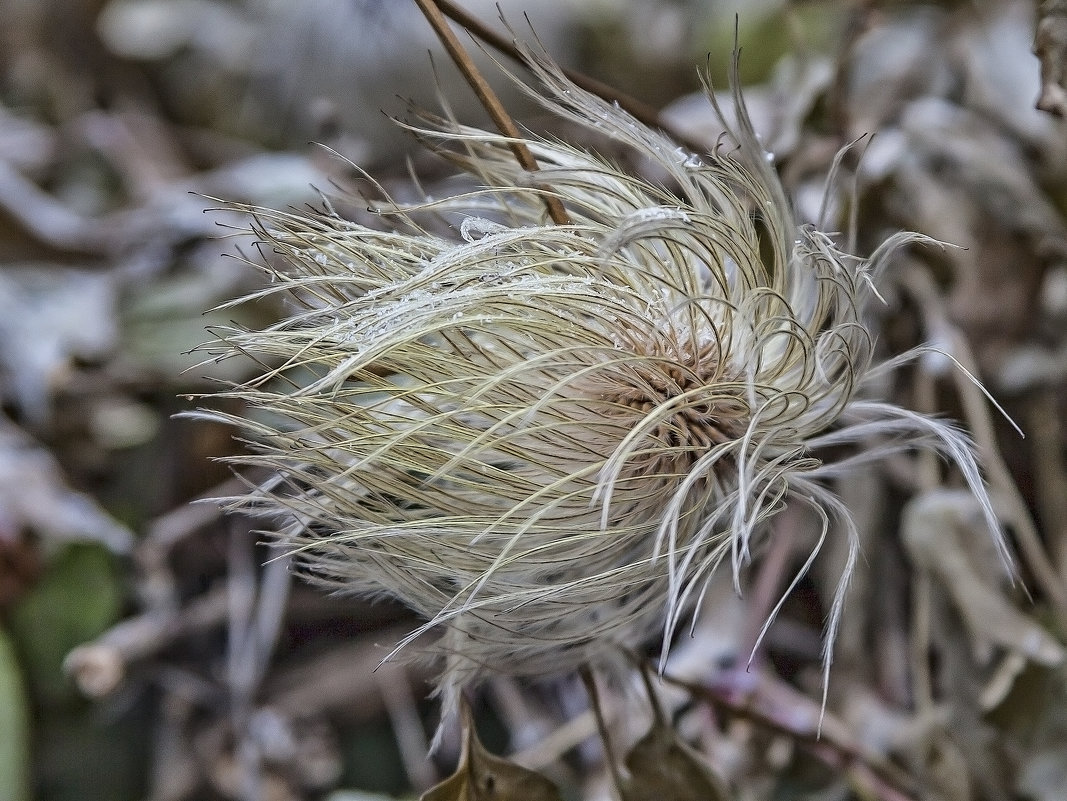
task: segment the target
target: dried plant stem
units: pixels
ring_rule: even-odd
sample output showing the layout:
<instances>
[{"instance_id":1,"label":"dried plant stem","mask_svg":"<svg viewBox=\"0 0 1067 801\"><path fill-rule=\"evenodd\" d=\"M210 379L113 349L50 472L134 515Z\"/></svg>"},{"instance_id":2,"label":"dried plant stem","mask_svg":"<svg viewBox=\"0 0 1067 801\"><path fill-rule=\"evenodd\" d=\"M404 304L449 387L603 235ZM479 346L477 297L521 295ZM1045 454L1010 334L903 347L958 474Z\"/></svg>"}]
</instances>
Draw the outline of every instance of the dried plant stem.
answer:
<instances>
[{"instance_id":1,"label":"dried plant stem","mask_svg":"<svg viewBox=\"0 0 1067 801\"><path fill-rule=\"evenodd\" d=\"M123 679L132 664L151 657L182 638L216 628L225 622L228 612L227 594L222 590L205 593L180 611L152 610L141 615L124 620L93 641L76 647L65 659L64 668L73 678L82 692L90 697L99 698L113 691Z\"/></svg>"},{"instance_id":2,"label":"dried plant stem","mask_svg":"<svg viewBox=\"0 0 1067 801\"><path fill-rule=\"evenodd\" d=\"M229 555L230 576L227 583L230 610L227 678L235 709L249 708L263 678L281 632L291 584L288 555L270 560L261 574L257 573L251 544L246 532L236 531L232 534Z\"/></svg>"},{"instance_id":3,"label":"dried plant stem","mask_svg":"<svg viewBox=\"0 0 1067 801\"><path fill-rule=\"evenodd\" d=\"M586 665L580 669L580 674L588 695L591 709L594 715L598 732L602 742L604 753L604 758L616 793L620 799L624 798L624 781L619 769L619 765L610 736L606 720L603 711L595 678L592 672Z\"/></svg>"},{"instance_id":4,"label":"dried plant stem","mask_svg":"<svg viewBox=\"0 0 1067 801\"><path fill-rule=\"evenodd\" d=\"M610 102L615 103L642 123L659 129L690 150L702 153L707 147L689 138L675 130L662 119L655 108L625 93L610 85L577 71L560 66L562 73L576 85ZM523 53L512 41L488 27L476 17L449 0L436 0L436 4L443 14L458 24L478 39L523 64L527 64L527 60Z\"/></svg>"},{"instance_id":5,"label":"dried plant stem","mask_svg":"<svg viewBox=\"0 0 1067 801\"><path fill-rule=\"evenodd\" d=\"M436 0L415 0L450 56L460 70L499 131L511 140L508 144L518 163L528 172L536 172L539 168L536 160L523 140L522 134L496 94L473 62L455 34L449 26ZM560 200L550 194L544 194L544 202L551 218L557 225L567 225L570 220Z\"/></svg>"},{"instance_id":6,"label":"dried plant stem","mask_svg":"<svg viewBox=\"0 0 1067 801\"><path fill-rule=\"evenodd\" d=\"M561 759L566 752L576 747L596 732L595 715L589 710L557 726L546 736L538 742L512 754L510 758L518 764L531 769L543 769Z\"/></svg>"},{"instance_id":7,"label":"dried plant stem","mask_svg":"<svg viewBox=\"0 0 1067 801\"><path fill-rule=\"evenodd\" d=\"M661 679L689 692L693 698L704 700L720 712L745 719L767 730L787 737L794 742L805 744L826 762L859 771L865 778L879 785L878 796L882 798L915 799L914 781L901 769L877 755L865 752L862 745L846 724L828 712L820 712L815 703L790 686L765 674L760 676L758 688L741 698L728 687L711 687L664 674Z\"/></svg>"},{"instance_id":8,"label":"dried plant stem","mask_svg":"<svg viewBox=\"0 0 1067 801\"><path fill-rule=\"evenodd\" d=\"M380 695L389 719L405 773L412 786L424 791L439 780L432 761L426 759L428 744L419 716L409 677L404 669L390 671L375 671L374 675L377 681Z\"/></svg>"},{"instance_id":9,"label":"dried plant stem","mask_svg":"<svg viewBox=\"0 0 1067 801\"><path fill-rule=\"evenodd\" d=\"M931 627L932 586L930 575L920 570L915 577L912 592L910 655L914 704L919 716L932 714L934 706L932 680L929 661L930 646L932 638Z\"/></svg>"}]
</instances>

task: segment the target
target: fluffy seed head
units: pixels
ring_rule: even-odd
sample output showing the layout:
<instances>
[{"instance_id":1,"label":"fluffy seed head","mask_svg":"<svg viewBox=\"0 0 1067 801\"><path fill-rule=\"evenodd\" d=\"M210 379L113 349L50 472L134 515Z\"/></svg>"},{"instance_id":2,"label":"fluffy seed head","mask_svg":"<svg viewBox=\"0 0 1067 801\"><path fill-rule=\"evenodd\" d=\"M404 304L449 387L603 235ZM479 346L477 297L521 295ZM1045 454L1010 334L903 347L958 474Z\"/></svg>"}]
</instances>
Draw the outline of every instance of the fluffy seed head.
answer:
<instances>
[{"instance_id":1,"label":"fluffy seed head","mask_svg":"<svg viewBox=\"0 0 1067 801\"><path fill-rule=\"evenodd\" d=\"M232 331L225 347L271 367L229 393L248 402L248 419L232 419L252 441L252 454L233 460L272 467L280 480L254 490L241 503L275 519L281 540L314 579L344 591L399 599L428 621L412 637L433 632L446 697L482 674L552 675L614 658L620 645L635 646L658 636L666 646L717 566L726 561L737 574L767 522L789 498L812 507L828 534L833 520L855 542L850 516L826 483L841 471L904 447L935 447L954 460L996 525L966 437L945 424L867 397L864 387L903 359L876 366L863 312L879 268L895 247L923 238L898 234L865 260L841 252L823 232L797 223L737 96L739 122L728 147L698 158L567 80L543 59L537 72L547 108L630 147L667 178L662 185L637 177L586 151L531 135L526 142L542 168L535 176L520 170L501 136L436 118L418 133L452 154L485 188L414 209L385 204L383 230L366 228L335 216L255 210L257 232L284 260L269 292L285 291L296 301L290 317L262 331ZM419 224L422 211L457 216L453 235L440 235ZM558 195L573 222L546 224L542 193ZM828 627L835 629L847 571ZM853 455L839 446L861 442L867 447Z\"/></svg>"}]
</instances>

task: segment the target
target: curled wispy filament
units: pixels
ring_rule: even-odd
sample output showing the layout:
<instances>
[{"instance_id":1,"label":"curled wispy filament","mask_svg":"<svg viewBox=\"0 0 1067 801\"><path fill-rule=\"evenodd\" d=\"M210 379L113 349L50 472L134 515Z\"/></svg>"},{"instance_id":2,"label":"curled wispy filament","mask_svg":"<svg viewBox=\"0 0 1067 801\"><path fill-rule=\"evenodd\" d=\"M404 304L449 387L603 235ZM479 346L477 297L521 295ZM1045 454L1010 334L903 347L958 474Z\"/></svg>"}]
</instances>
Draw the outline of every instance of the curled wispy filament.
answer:
<instances>
[{"instance_id":1,"label":"curled wispy filament","mask_svg":"<svg viewBox=\"0 0 1067 801\"><path fill-rule=\"evenodd\" d=\"M258 234L284 261L269 292L287 291L300 301L291 316L264 330L230 333L226 347L274 366L228 393L248 403L248 416L231 421L245 429L253 451L234 462L268 465L285 481L249 494L241 503L277 520L281 539L314 578L345 591L400 599L428 622L411 637L434 630L446 697L481 674L556 675L659 636L665 645L722 561L738 572L769 519L791 498L814 509L826 536L834 520L851 540L851 554L828 627L833 634L856 545L851 517L826 480L902 447L934 447L950 458L983 503L991 527L997 527L967 438L951 426L867 396L872 380L907 357L878 366L863 312L879 268L897 246L924 239L911 233L894 236L866 260L841 252L828 235L796 221L736 94L740 120L729 147L699 158L566 80L549 62L536 59L541 101L551 110L627 145L667 178L659 186L580 149L531 135L526 142L541 167L535 175L521 170L502 136L436 118L418 131L473 174L484 188L456 198L382 210L388 230L374 230L334 216L255 210ZM454 235L440 235L418 223L422 211L462 215ZM563 202L571 224L547 224L540 195L549 190ZM858 453L838 447L863 442Z\"/></svg>"}]
</instances>

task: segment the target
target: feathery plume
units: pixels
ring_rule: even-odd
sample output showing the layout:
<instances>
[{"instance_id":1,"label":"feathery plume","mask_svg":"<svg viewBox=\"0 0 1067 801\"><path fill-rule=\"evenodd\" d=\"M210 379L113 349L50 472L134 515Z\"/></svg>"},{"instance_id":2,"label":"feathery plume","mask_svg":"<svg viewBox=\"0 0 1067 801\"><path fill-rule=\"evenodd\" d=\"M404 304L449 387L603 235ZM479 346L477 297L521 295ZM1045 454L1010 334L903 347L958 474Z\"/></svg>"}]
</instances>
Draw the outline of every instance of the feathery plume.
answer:
<instances>
[{"instance_id":1,"label":"feathery plume","mask_svg":"<svg viewBox=\"0 0 1067 801\"><path fill-rule=\"evenodd\" d=\"M531 135L523 138L541 168L529 174L515 163L507 137L426 115L416 132L468 170L485 187L456 198L380 209L388 228L374 230L335 216L252 209L257 234L285 261L266 293L286 292L298 302L289 318L263 330L229 332L223 348L266 364L260 377L219 394L246 401L249 416L225 418L245 431L252 452L231 461L270 467L279 477L238 502L276 521L279 541L313 579L343 591L399 599L427 621L401 647L432 631L446 707L454 707L458 688L490 672L543 677L616 660L619 648L661 638L665 650L721 562L738 576L768 522L790 498L813 509L826 537L835 521L853 543L827 629L831 641L857 546L851 516L827 482L844 471L904 448L933 447L955 463L997 533L997 523L967 437L951 425L867 396L865 390L916 353L877 365L864 312L880 270L896 247L929 240L917 234L896 234L865 260L843 252L820 229L796 223L780 183L757 139L734 81L738 121L731 146L699 157L574 84L543 56L528 51L545 107L630 147L669 179L661 186L576 147ZM463 215L455 236L441 235L418 223L422 211ZM571 222L560 225L545 221L544 193L560 199Z\"/></svg>"}]
</instances>

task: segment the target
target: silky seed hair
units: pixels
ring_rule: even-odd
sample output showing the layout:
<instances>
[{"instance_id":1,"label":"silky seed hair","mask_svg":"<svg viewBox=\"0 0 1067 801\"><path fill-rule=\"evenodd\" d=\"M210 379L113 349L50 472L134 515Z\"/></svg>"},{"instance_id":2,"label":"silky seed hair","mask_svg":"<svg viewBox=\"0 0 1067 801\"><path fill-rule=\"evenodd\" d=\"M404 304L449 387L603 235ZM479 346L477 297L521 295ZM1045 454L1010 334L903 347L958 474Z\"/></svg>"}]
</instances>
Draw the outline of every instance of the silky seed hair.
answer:
<instances>
[{"instance_id":1,"label":"silky seed hair","mask_svg":"<svg viewBox=\"0 0 1067 801\"><path fill-rule=\"evenodd\" d=\"M712 573L725 562L737 583L759 537L774 536L770 521L789 501L809 507L822 531L795 584L832 530L848 538L848 557L827 623L826 672L858 541L850 512L833 492L833 478L902 449L933 448L953 463L981 504L993 535L999 530L969 439L954 426L876 398L885 373L916 357L917 350L877 364L865 310L886 260L901 246L928 241L915 233L893 235L865 259L841 251L826 232L797 223L735 87L737 123L713 154L695 155L571 82L543 55L527 50L538 88L527 90L555 114L614 140L654 166L663 183L646 180L589 151L535 135L523 138L541 168L529 174L515 164L508 138L427 114L409 128L472 174L482 189L409 207L383 201L379 230L334 215L249 208L255 233L275 255L271 286L251 299L282 293L292 301L288 317L262 330L225 331L219 354L249 356L263 367L259 376L217 394L244 402L243 416L204 412L241 429L249 450L231 463L270 468L276 476L234 503L270 520L274 538L310 579L342 592L399 600L426 621L394 650L414 649L435 656L446 714L454 710L460 688L489 674L547 677L614 663L623 649L659 640L665 655L678 627L696 607ZM548 192L563 202L570 224L548 224L543 197ZM448 235L420 222L432 213L460 219Z\"/></svg>"}]
</instances>

